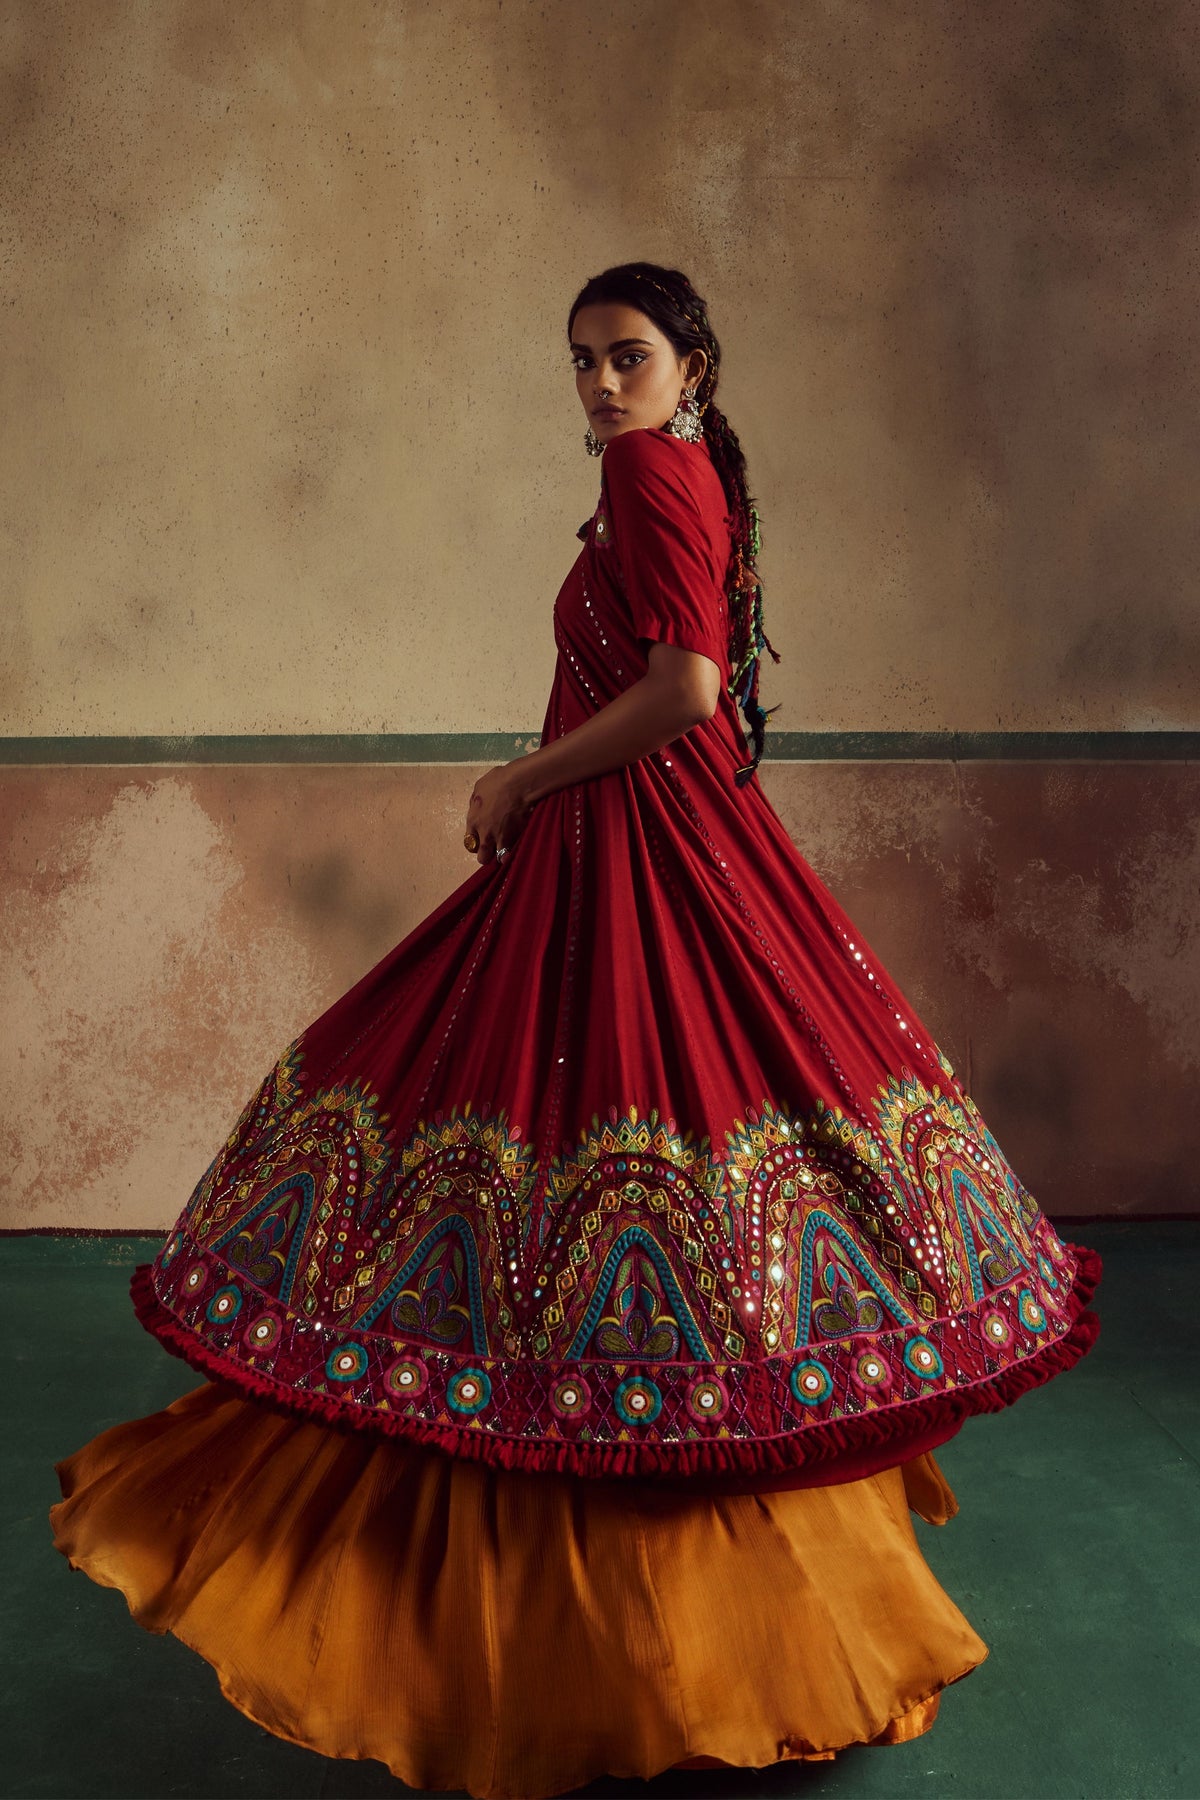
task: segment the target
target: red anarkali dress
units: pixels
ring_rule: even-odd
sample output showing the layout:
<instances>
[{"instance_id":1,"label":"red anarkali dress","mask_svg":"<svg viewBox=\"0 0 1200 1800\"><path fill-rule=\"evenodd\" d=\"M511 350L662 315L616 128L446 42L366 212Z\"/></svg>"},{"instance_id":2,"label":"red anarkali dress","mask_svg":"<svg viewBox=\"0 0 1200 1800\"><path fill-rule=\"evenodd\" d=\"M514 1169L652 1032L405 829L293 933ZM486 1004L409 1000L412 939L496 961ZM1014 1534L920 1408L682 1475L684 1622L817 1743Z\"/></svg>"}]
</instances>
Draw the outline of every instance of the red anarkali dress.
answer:
<instances>
[{"instance_id":1,"label":"red anarkali dress","mask_svg":"<svg viewBox=\"0 0 1200 1800\"><path fill-rule=\"evenodd\" d=\"M988 1653L920 1556L909 1510L941 1524L957 1507L932 1453L972 1413L998 1409L1078 1359L1095 1337L1096 1254L1062 1241L1020 1181L929 1031L791 840L755 777L734 783L749 751L727 688L714 716L656 753L538 801L505 860L483 865L281 1053L201 1179L155 1261L135 1272L133 1298L144 1325L208 1379L161 1413L110 1429L60 1464L55 1545L96 1580L122 1588L142 1625L174 1632L215 1665L226 1697L276 1734L333 1756L380 1758L411 1786L538 1800L604 1774L649 1776L669 1766L752 1765L914 1737L932 1724L941 1692ZM599 504L553 608L558 658L541 741L569 732L639 678L655 639L705 653L730 677L724 585L730 545L726 498L707 449L653 428L622 433L605 448Z\"/></svg>"}]
</instances>

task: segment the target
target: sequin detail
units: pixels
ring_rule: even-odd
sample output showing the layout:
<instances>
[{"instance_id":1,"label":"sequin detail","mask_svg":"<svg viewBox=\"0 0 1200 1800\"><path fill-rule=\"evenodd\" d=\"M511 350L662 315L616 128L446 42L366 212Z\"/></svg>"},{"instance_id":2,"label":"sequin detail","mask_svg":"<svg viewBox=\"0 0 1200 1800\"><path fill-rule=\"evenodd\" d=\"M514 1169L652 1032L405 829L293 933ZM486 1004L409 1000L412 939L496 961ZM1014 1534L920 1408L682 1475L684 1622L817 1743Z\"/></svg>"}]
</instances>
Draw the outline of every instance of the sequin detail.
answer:
<instances>
[{"instance_id":1,"label":"sequin detail","mask_svg":"<svg viewBox=\"0 0 1200 1800\"><path fill-rule=\"evenodd\" d=\"M154 1292L169 1314L235 1369L266 1364L277 1379L354 1404L472 1431L587 1433L589 1443L618 1443L627 1432L668 1444L713 1431L734 1439L807 1430L809 1423L980 1381L1067 1332L1071 1321L1072 1256L999 1154L969 1098L903 1072L877 1089L872 1130L834 1104L799 1112L763 1102L729 1124L721 1151L682 1135L664 1114L615 1109L572 1146L540 1158L507 1115L469 1109L422 1123L398 1144L374 1099L353 1084L308 1090L299 1041L285 1052L199 1184L154 1270ZM571 1004L564 992L556 1055L566 1058ZM551 1089L550 1132L560 1128L561 1075Z\"/></svg>"}]
</instances>

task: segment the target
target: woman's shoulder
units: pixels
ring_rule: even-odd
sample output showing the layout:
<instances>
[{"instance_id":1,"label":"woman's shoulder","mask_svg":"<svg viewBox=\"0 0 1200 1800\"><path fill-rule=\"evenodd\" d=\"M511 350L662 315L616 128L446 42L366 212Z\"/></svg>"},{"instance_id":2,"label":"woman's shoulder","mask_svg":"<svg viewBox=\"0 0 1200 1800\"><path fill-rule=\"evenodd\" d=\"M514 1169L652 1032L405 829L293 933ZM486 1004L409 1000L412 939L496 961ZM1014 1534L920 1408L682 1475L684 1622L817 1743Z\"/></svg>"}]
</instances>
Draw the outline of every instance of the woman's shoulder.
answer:
<instances>
[{"instance_id":1,"label":"woman's shoulder","mask_svg":"<svg viewBox=\"0 0 1200 1800\"><path fill-rule=\"evenodd\" d=\"M691 444L662 427L641 427L620 433L606 443L602 465L610 469L616 465L633 468L686 468L698 453L703 460L708 461L706 450L699 444Z\"/></svg>"},{"instance_id":2,"label":"woman's shoulder","mask_svg":"<svg viewBox=\"0 0 1200 1800\"><path fill-rule=\"evenodd\" d=\"M725 504L722 484L703 440L692 443L660 427L643 427L620 433L608 441L603 454L602 472L606 479L614 478L618 491L646 487L673 491L681 497L689 497L705 511L715 504L723 509Z\"/></svg>"}]
</instances>

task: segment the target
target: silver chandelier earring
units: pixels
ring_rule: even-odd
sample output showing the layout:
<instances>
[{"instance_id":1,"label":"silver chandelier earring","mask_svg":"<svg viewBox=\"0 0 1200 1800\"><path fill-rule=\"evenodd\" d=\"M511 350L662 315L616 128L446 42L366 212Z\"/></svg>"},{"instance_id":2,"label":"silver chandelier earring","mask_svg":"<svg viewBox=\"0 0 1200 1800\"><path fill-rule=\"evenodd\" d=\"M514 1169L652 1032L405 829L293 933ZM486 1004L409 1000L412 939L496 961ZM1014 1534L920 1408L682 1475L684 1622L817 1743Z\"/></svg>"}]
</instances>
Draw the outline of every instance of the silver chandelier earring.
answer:
<instances>
[{"instance_id":1,"label":"silver chandelier earring","mask_svg":"<svg viewBox=\"0 0 1200 1800\"><path fill-rule=\"evenodd\" d=\"M701 416L694 399L694 389L688 386L682 392L675 412L665 428L670 433L688 442L697 442L704 436Z\"/></svg>"},{"instance_id":2,"label":"silver chandelier earring","mask_svg":"<svg viewBox=\"0 0 1200 1800\"><path fill-rule=\"evenodd\" d=\"M589 455L595 457L601 455L605 447L605 443L597 438L589 422L585 435L585 447ZM608 398L609 390L600 390L599 396L602 401Z\"/></svg>"}]
</instances>

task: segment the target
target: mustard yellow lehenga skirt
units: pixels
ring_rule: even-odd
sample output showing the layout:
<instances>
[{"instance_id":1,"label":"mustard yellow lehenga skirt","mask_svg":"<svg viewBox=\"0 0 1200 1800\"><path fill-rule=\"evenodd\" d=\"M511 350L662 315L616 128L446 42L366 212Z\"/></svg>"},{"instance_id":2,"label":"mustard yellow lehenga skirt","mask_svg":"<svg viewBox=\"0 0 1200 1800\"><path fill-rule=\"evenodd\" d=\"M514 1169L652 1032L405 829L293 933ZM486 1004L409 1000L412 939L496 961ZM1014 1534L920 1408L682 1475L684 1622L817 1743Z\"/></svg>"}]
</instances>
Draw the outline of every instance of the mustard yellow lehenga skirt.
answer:
<instances>
[{"instance_id":1,"label":"mustard yellow lehenga skirt","mask_svg":"<svg viewBox=\"0 0 1200 1800\"><path fill-rule=\"evenodd\" d=\"M958 1506L932 1454L842 1485L737 1495L494 1468L395 1439L343 1432L266 1409L208 1381L159 1413L110 1428L57 1466L63 1499L50 1510L57 1548L98 1583L120 1589L141 1626L172 1633L214 1665L227 1700L274 1734L330 1757L379 1759L408 1785L504 1800L543 1800L606 1774L649 1777L669 1767L760 1766L783 1760L828 1758L845 1745L907 1741L933 1725L941 1690L979 1665L988 1649L931 1573L916 1542L909 1509L940 1525Z\"/></svg>"}]
</instances>

